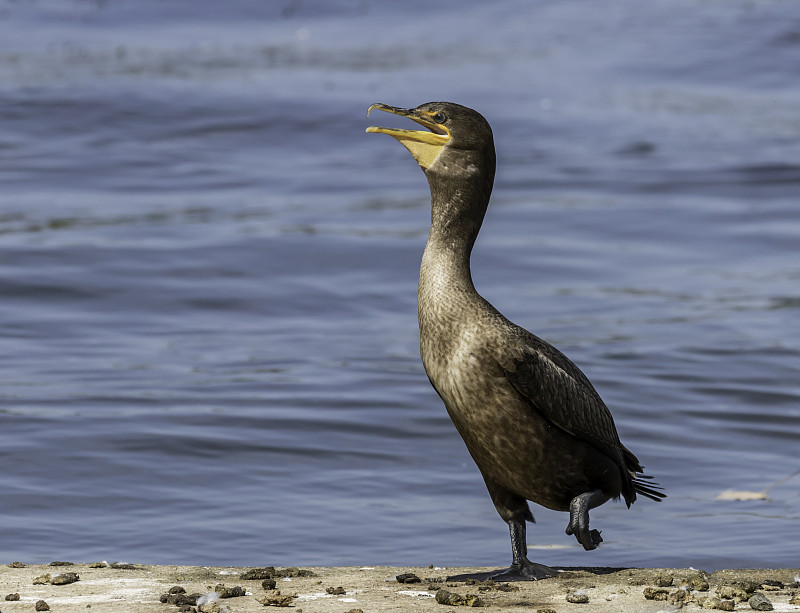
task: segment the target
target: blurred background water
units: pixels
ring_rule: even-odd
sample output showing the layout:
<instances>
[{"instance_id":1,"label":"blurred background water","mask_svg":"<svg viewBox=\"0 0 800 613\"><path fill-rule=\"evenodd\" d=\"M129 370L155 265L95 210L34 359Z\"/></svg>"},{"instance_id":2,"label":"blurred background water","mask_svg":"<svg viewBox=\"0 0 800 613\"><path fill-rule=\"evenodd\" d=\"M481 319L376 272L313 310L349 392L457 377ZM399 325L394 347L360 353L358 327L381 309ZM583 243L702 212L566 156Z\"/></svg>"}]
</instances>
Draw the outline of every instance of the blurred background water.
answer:
<instances>
[{"instance_id":1,"label":"blurred background water","mask_svg":"<svg viewBox=\"0 0 800 613\"><path fill-rule=\"evenodd\" d=\"M472 259L476 287L508 317L557 345L583 368L613 411L622 439L669 491L665 503L608 504L591 514L606 541L590 554L564 533L567 516L533 507L539 523L528 531L533 559L549 564L723 567L798 566L793 540L800 517L800 478L774 488L766 501L722 502L714 498L725 489L760 490L800 467L800 211L800 17L794 3L775 0L534 1L381 3L367 0L158 0L0 0L0 560L125 560L145 563L323 565L398 564L505 565L510 555L506 527L496 515L477 471L421 368L416 317L416 275L429 224L428 184L409 154L390 138L366 134L366 110L376 100L405 107L443 98L477 108L493 125L499 161L495 195Z\"/></svg>"}]
</instances>

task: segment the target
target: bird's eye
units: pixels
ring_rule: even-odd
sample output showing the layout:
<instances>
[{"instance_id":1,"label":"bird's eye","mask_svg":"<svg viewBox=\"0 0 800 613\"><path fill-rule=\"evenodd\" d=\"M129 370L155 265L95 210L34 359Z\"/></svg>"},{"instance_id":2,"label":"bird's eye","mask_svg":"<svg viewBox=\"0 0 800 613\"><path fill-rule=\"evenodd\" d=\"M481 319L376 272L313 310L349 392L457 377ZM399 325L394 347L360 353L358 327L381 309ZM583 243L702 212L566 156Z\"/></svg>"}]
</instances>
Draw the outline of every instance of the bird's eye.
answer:
<instances>
[{"instance_id":1,"label":"bird's eye","mask_svg":"<svg viewBox=\"0 0 800 613\"><path fill-rule=\"evenodd\" d=\"M447 118L445 114L442 112L438 112L433 117L434 121L440 124L445 122Z\"/></svg>"}]
</instances>

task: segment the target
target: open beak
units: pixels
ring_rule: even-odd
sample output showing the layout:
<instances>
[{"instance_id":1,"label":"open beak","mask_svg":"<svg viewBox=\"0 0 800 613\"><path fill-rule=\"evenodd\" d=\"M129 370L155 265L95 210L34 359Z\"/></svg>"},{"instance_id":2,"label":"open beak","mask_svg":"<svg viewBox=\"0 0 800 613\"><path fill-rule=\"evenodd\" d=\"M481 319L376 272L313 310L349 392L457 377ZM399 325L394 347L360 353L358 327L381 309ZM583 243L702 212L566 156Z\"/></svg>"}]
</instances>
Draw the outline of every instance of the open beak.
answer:
<instances>
[{"instance_id":1,"label":"open beak","mask_svg":"<svg viewBox=\"0 0 800 613\"><path fill-rule=\"evenodd\" d=\"M408 118L425 127L428 130L418 130L400 129L371 126L365 130L369 133L382 133L390 135L396 139L408 149L423 169L429 168L450 139L450 133L446 127L434 121L433 117L436 113L432 111L418 111L414 109L405 109L391 106L381 103L375 103L369 107L367 114L376 109Z\"/></svg>"}]
</instances>

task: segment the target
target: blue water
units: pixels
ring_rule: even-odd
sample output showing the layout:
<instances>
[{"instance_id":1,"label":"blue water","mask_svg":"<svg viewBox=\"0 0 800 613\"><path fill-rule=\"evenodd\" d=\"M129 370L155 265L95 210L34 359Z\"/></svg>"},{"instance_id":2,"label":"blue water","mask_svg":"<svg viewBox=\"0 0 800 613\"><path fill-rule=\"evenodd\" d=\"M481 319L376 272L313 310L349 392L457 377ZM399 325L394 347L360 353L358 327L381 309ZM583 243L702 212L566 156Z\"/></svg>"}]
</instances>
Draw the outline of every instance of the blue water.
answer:
<instances>
[{"instance_id":1,"label":"blue water","mask_svg":"<svg viewBox=\"0 0 800 613\"><path fill-rule=\"evenodd\" d=\"M507 565L510 543L479 476L422 369L418 354L415 280L429 220L427 183L409 154L389 137L363 134L367 125L392 118L363 115L373 101L409 107L430 100L451 100L479 109L494 126L499 165L494 198L472 259L475 285L506 315L557 345L582 367L611 408L622 438L670 494L665 503L608 504L591 513L606 542L588 554L564 533L567 516L534 507L537 523L528 534L532 558L547 564L724 567L798 566L794 537L800 517L800 476L770 490L768 501L716 502L723 489L760 491L800 467L800 79L800 18L793 3L777 1L691 0L527 2L337 2L0 0L0 562L124 560L145 563L323 565L376 564Z\"/></svg>"}]
</instances>

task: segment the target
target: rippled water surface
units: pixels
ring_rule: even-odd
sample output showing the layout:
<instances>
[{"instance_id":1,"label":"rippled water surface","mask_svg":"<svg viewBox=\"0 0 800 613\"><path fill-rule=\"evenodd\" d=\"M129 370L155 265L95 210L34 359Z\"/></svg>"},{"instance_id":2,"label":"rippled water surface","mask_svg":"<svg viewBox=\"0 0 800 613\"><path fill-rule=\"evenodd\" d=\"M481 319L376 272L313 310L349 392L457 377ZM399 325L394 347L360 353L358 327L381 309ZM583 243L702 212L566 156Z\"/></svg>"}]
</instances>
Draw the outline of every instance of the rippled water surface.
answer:
<instances>
[{"instance_id":1,"label":"rippled water surface","mask_svg":"<svg viewBox=\"0 0 800 613\"><path fill-rule=\"evenodd\" d=\"M471 460L421 368L416 317L416 275L430 220L426 180L406 151L389 137L364 134L366 108L375 100L406 107L443 98L478 108L493 124L499 165L494 198L472 259L476 287L506 315L560 347L585 370L613 411L622 438L670 493L665 503L608 504L591 513L606 542L587 554L564 531L567 515L533 508L538 522L527 534L535 559L549 564L725 567L798 566L796 547L788 545L800 519L800 476L773 488L767 501L716 502L723 489L760 491L800 467L800 80L800 18L793 3L773 1L616 0L598 9L590 0L420 3L336 2L0 0L0 520L2 561L107 560L199 564L506 564L508 538Z\"/></svg>"}]
</instances>

